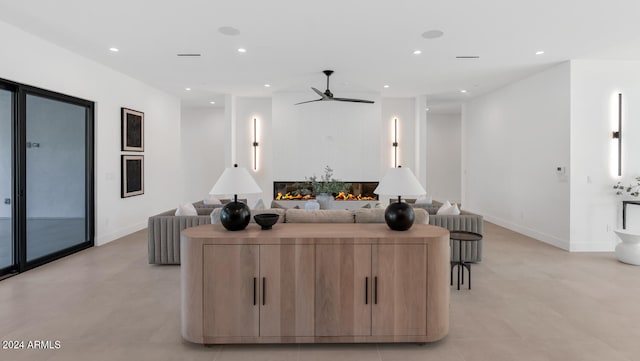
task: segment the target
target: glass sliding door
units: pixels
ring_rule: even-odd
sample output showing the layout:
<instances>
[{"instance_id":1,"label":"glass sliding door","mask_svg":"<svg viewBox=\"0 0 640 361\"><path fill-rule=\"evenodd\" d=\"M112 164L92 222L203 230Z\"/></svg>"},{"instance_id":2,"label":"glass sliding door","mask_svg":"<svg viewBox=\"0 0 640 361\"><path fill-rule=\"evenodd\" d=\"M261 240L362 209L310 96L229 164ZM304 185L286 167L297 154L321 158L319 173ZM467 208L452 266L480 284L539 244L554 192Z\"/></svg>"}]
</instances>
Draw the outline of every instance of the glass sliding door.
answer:
<instances>
[{"instance_id":1,"label":"glass sliding door","mask_svg":"<svg viewBox=\"0 0 640 361\"><path fill-rule=\"evenodd\" d=\"M15 264L14 254L13 225L13 166L12 161L13 155L12 151L13 147L12 137L13 133L12 126L14 118L14 92L0 88L0 269L5 269Z\"/></svg>"},{"instance_id":2,"label":"glass sliding door","mask_svg":"<svg viewBox=\"0 0 640 361\"><path fill-rule=\"evenodd\" d=\"M86 243L90 240L87 216L87 153L87 107L53 98L27 93L25 105L26 187L26 263L44 258L70 248Z\"/></svg>"},{"instance_id":3,"label":"glass sliding door","mask_svg":"<svg viewBox=\"0 0 640 361\"><path fill-rule=\"evenodd\" d=\"M6 80L0 78L0 280L8 275L22 272L89 247L93 246L94 228L94 102Z\"/></svg>"}]
</instances>

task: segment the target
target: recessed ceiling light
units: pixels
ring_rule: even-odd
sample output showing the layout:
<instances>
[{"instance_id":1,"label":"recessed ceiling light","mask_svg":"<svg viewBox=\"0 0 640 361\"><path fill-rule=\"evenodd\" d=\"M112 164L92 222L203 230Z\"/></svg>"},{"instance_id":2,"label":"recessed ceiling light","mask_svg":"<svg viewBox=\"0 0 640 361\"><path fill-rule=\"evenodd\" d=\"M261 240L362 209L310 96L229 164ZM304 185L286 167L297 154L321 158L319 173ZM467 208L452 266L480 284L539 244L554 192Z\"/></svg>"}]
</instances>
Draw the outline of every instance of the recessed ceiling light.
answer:
<instances>
[{"instance_id":1,"label":"recessed ceiling light","mask_svg":"<svg viewBox=\"0 0 640 361\"><path fill-rule=\"evenodd\" d=\"M428 106L427 108L425 108L426 111L430 111L429 110Z\"/></svg>"},{"instance_id":2,"label":"recessed ceiling light","mask_svg":"<svg viewBox=\"0 0 640 361\"><path fill-rule=\"evenodd\" d=\"M389 88L391 86L387 85L382 86L385 88Z\"/></svg>"},{"instance_id":3,"label":"recessed ceiling light","mask_svg":"<svg viewBox=\"0 0 640 361\"><path fill-rule=\"evenodd\" d=\"M463 89L459 91L462 93L467 93L467 90Z\"/></svg>"},{"instance_id":4,"label":"recessed ceiling light","mask_svg":"<svg viewBox=\"0 0 640 361\"><path fill-rule=\"evenodd\" d=\"M424 32L422 35L423 38L429 39L433 39L438 38L443 36L443 31L439 30L431 30Z\"/></svg>"},{"instance_id":5,"label":"recessed ceiling light","mask_svg":"<svg viewBox=\"0 0 640 361\"><path fill-rule=\"evenodd\" d=\"M219 28L218 27L218 31L223 34L225 35L232 36L238 35L240 32L239 30L233 27L229 26L223 26Z\"/></svg>"},{"instance_id":6,"label":"recessed ceiling light","mask_svg":"<svg viewBox=\"0 0 640 361\"><path fill-rule=\"evenodd\" d=\"M414 55L418 55L422 53L421 50L414 50L413 53Z\"/></svg>"},{"instance_id":7,"label":"recessed ceiling light","mask_svg":"<svg viewBox=\"0 0 640 361\"><path fill-rule=\"evenodd\" d=\"M210 101L210 104L215 104L215 101Z\"/></svg>"},{"instance_id":8,"label":"recessed ceiling light","mask_svg":"<svg viewBox=\"0 0 640 361\"><path fill-rule=\"evenodd\" d=\"M240 53L246 53L247 50L244 48L239 48L236 50Z\"/></svg>"},{"instance_id":9,"label":"recessed ceiling light","mask_svg":"<svg viewBox=\"0 0 640 361\"><path fill-rule=\"evenodd\" d=\"M114 47L112 47L108 49L112 52L119 52L119 49Z\"/></svg>"},{"instance_id":10,"label":"recessed ceiling light","mask_svg":"<svg viewBox=\"0 0 640 361\"><path fill-rule=\"evenodd\" d=\"M544 51L538 51L534 54L539 55L541 55L545 53Z\"/></svg>"},{"instance_id":11,"label":"recessed ceiling light","mask_svg":"<svg viewBox=\"0 0 640 361\"><path fill-rule=\"evenodd\" d=\"M268 88L272 86L269 84L263 84L265 85L263 86Z\"/></svg>"},{"instance_id":12,"label":"recessed ceiling light","mask_svg":"<svg viewBox=\"0 0 640 361\"><path fill-rule=\"evenodd\" d=\"M187 91L191 91L191 88L187 87L184 89Z\"/></svg>"}]
</instances>

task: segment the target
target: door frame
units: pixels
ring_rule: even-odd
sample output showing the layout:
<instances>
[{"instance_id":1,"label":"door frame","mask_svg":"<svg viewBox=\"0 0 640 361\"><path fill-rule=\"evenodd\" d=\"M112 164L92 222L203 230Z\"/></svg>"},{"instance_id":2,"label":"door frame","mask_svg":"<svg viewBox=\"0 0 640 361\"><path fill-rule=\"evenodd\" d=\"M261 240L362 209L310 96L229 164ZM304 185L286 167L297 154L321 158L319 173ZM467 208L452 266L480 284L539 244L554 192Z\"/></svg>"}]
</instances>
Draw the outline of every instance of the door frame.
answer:
<instances>
[{"instance_id":1,"label":"door frame","mask_svg":"<svg viewBox=\"0 0 640 361\"><path fill-rule=\"evenodd\" d=\"M14 92L13 103L14 109L12 127L12 165L13 173L12 194L13 198L12 203L12 237L14 245L14 265L0 270L0 277L7 274L23 272L90 247L94 246L95 224L95 205L94 132L95 106L94 102L52 91L7 80L0 78L0 88ZM26 193L26 99L27 95L31 95L85 107L85 241L81 243L55 252L27 262L27 249L26 228L27 224Z\"/></svg>"}]
</instances>

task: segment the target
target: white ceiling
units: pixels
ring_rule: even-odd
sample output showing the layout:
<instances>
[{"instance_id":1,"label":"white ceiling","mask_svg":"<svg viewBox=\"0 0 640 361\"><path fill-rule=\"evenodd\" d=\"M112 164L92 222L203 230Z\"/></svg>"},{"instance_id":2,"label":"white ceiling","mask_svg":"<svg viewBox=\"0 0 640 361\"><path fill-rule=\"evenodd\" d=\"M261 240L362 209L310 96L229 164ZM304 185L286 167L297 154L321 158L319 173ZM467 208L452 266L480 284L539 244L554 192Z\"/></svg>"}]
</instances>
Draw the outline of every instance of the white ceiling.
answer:
<instances>
[{"instance_id":1,"label":"white ceiling","mask_svg":"<svg viewBox=\"0 0 640 361\"><path fill-rule=\"evenodd\" d=\"M66 48L176 95L189 105L208 105L211 100L223 101L222 94L230 93L242 96L267 96L276 91L298 91L313 86L324 90L324 69L333 69L331 88L337 97L342 92L381 92L384 97L429 95L432 103L458 102L496 88L568 59L640 60L640 0L483 0L419 0L371 1L229 0L225 1L205 0L120 0L98 1L74 0L0 0L0 19ZM421 37L422 32L434 29L443 30L444 37L430 40ZM217 28L230 25L241 31L237 36L222 35ZM202 53L200 58L177 58L176 53ZM477 60L456 60L457 55L479 55ZM243 55L236 51L239 46L248 49ZM109 52L109 47L118 47L120 52ZM422 50L421 56L411 54L416 49ZM534 55L537 50L545 50L545 55ZM459 93L459 89L468 89L468 94ZM316 96L309 90L310 100Z\"/></svg>"}]
</instances>

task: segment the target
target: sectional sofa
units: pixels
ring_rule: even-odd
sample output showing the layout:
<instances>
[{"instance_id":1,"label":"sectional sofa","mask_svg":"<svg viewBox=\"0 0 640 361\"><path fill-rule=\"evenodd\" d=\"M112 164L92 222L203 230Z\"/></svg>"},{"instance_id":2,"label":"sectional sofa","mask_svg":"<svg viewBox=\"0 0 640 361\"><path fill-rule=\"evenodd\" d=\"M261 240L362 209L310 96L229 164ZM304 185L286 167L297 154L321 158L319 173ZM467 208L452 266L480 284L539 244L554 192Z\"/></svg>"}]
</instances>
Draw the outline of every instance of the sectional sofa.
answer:
<instances>
[{"instance_id":1,"label":"sectional sofa","mask_svg":"<svg viewBox=\"0 0 640 361\"><path fill-rule=\"evenodd\" d=\"M148 255L150 264L180 264L180 232L186 228L211 223L215 224L220 222L220 214L222 205L207 205L200 203L195 203L198 216L175 216L175 209L150 217L148 223ZM261 213L276 213L280 215L279 222L296 223L384 223L384 208L365 208L353 210L321 210L281 209L275 208L262 210L252 210L253 215ZM482 216L463 211L460 215L436 215L438 205L413 205L416 217L415 223L436 225L451 230L465 230L483 234L483 220ZM470 262L480 262L482 258L482 240L476 244L467 245L464 253L466 260ZM454 242L451 254L453 260L457 260L460 251L458 244ZM252 217L251 222L255 222Z\"/></svg>"}]
</instances>

